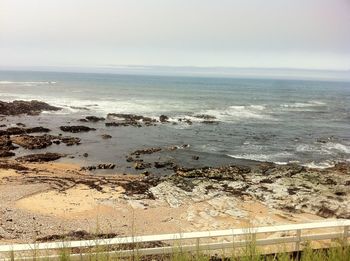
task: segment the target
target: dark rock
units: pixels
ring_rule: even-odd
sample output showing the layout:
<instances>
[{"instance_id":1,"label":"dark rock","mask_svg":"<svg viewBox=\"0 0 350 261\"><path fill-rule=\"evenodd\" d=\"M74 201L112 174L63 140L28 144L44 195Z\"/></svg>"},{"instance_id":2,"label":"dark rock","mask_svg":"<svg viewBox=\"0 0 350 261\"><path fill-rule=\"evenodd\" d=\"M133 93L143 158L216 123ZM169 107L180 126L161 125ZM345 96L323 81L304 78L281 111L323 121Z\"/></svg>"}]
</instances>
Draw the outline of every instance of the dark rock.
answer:
<instances>
[{"instance_id":1,"label":"dark rock","mask_svg":"<svg viewBox=\"0 0 350 261\"><path fill-rule=\"evenodd\" d=\"M163 123L168 122L169 118L169 117L165 115L162 115L159 117L159 121Z\"/></svg>"},{"instance_id":2,"label":"dark rock","mask_svg":"<svg viewBox=\"0 0 350 261\"><path fill-rule=\"evenodd\" d=\"M24 134L26 135L15 136L11 137L11 141L14 143L19 145L27 149L43 149L53 144L51 143L59 144L62 142L68 146L76 145L80 144L80 138L70 137L54 136L46 134L39 136L35 136Z\"/></svg>"},{"instance_id":3,"label":"dark rock","mask_svg":"<svg viewBox=\"0 0 350 261\"><path fill-rule=\"evenodd\" d=\"M184 122L190 125L192 125L192 121L190 119L184 118L179 118L178 121L180 122Z\"/></svg>"},{"instance_id":4,"label":"dark rock","mask_svg":"<svg viewBox=\"0 0 350 261\"><path fill-rule=\"evenodd\" d=\"M216 125L220 123L218 121L206 120L204 121L203 121L200 123L207 124L215 124Z\"/></svg>"},{"instance_id":5,"label":"dark rock","mask_svg":"<svg viewBox=\"0 0 350 261\"><path fill-rule=\"evenodd\" d=\"M102 136L101 134L102 139L111 139L112 137L112 136L107 134L103 134Z\"/></svg>"},{"instance_id":6,"label":"dark rock","mask_svg":"<svg viewBox=\"0 0 350 261\"><path fill-rule=\"evenodd\" d=\"M11 140L10 137L11 136L5 135L4 136L0 136L0 150L2 150L7 151L16 149L17 147L13 145Z\"/></svg>"},{"instance_id":7,"label":"dark rock","mask_svg":"<svg viewBox=\"0 0 350 261\"><path fill-rule=\"evenodd\" d=\"M46 132L50 132L50 129L49 129L42 127L23 128L18 127L11 127L5 130L1 130L0 132L0 136L5 135L15 135L26 134Z\"/></svg>"},{"instance_id":8,"label":"dark rock","mask_svg":"<svg viewBox=\"0 0 350 261\"><path fill-rule=\"evenodd\" d=\"M321 137L316 139L317 142L322 143L332 142L337 141L337 138L333 136L329 136L331 137Z\"/></svg>"},{"instance_id":9,"label":"dark rock","mask_svg":"<svg viewBox=\"0 0 350 261\"><path fill-rule=\"evenodd\" d=\"M258 171L262 173L263 174L269 174L267 173L272 170L277 166L274 163L268 162L263 162L258 165Z\"/></svg>"},{"instance_id":10,"label":"dark rock","mask_svg":"<svg viewBox=\"0 0 350 261\"><path fill-rule=\"evenodd\" d=\"M116 165L112 163L109 163L105 164L101 164L97 165L97 168L100 169L114 169Z\"/></svg>"},{"instance_id":11,"label":"dark rock","mask_svg":"<svg viewBox=\"0 0 350 261\"><path fill-rule=\"evenodd\" d=\"M59 136L57 137L59 141L60 141L68 146L79 145L81 140L80 138L74 137L65 137Z\"/></svg>"},{"instance_id":12,"label":"dark rock","mask_svg":"<svg viewBox=\"0 0 350 261\"><path fill-rule=\"evenodd\" d=\"M0 164L0 169L4 169L6 170L11 169L20 171L24 171L28 170L28 168L18 163L13 163L1 161Z\"/></svg>"},{"instance_id":13,"label":"dark rock","mask_svg":"<svg viewBox=\"0 0 350 261\"><path fill-rule=\"evenodd\" d=\"M126 158L127 163L128 162L132 162L136 161L133 157L129 156Z\"/></svg>"},{"instance_id":14,"label":"dark rock","mask_svg":"<svg viewBox=\"0 0 350 261\"><path fill-rule=\"evenodd\" d=\"M10 157L15 156L15 153L11 151L5 150L1 150L0 148L0 155L1 159L3 157Z\"/></svg>"},{"instance_id":15,"label":"dark rock","mask_svg":"<svg viewBox=\"0 0 350 261\"><path fill-rule=\"evenodd\" d=\"M95 166L90 166L82 167L81 170L86 170L90 171L98 169L113 169L117 166L115 164L111 163L105 163L103 164L99 164Z\"/></svg>"},{"instance_id":16,"label":"dark rock","mask_svg":"<svg viewBox=\"0 0 350 261\"><path fill-rule=\"evenodd\" d=\"M209 167L194 169L178 169L176 172L177 175L184 177L191 178L204 177L212 179L225 180L225 179L232 180L238 180L242 179L242 175L247 174L251 172L251 168L246 166L226 166L228 167L210 168Z\"/></svg>"},{"instance_id":17,"label":"dark rock","mask_svg":"<svg viewBox=\"0 0 350 261\"><path fill-rule=\"evenodd\" d=\"M32 133L47 133L51 131L50 129L42 127L31 127L33 128L29 128L25 129L25 132L29 134Z\"/></svg>"},{"instance_id":18,"label":"dark rock","mask_svg":"<svg viewBox=\"0 0 350 261\"><path fill-rule=\"evenodd\" d=\"M81 169L82 171L86 170L90 171L95 170L98 168L95 166L85 166L87 167L82 167Z\"/></svg>"},{"instance_id":19,"label":"dark rock","mask_svg":"<svg viewBox=\"0 0 350 261\"><path fill-rule=\"evenodd\" d=\"M330 209L331 208L326 207L328 206L323 205L319 210L317 213L317 215L318 215L325 218L330 218L335 216L335 211Z\"/></svg>"},{"instance_id":20,"label":"dark rock","mask_svg":"<svg viewBox=\"0 0 350 261\"><path fill-rule=\"evenodd\" d=\"M57 145L58 145L62 142L59 140L54 140L51 142Z\"/></svg>"},{"instance_id":21,"label":"dark rock","mask_svg":"<svg viewBox=\"0 0 350 261\"><path fill-rule=\"evenodd\" d=\"M29 149L42 149L52 145L52 141L53 136L48 135L44 134L46 135L40 136L23 135L19 136L11 137L11 141L16 144L19 145L24 148Z\"/></svg>"},{"instance_id":22,"label":"dark rock","mask_svg":"<svg viewBox=\"0 0 350 261\"><path fill-rule=\"evenodd\" d=\"M135 163L134 164L134 168L137 170L142 170L148 168L152 167L151 166L151 163L137 162Z\"/></svg>"},{"instance_id":23,"label":"dark rock","mask_svg":"<svg viewBox=\"0 0 350 261\"><path fill-rule=\"evenodd\" d=\"M46 153L42 154L33 154L16 158L17 161L22 162L45 162L54 161L64 156L64 155L57 153Z\"/></svg>"},{"instance_id":24,"label":"dark rock","mask_svg":"<svg viewBox=\"0 0 350 261\"><path fill-rule=\"evenodd\" d=\"M337 185L337 183L334 179L330 178L327 178L323 183L322 181L323 184L328 185Z\"/></svg>"},{"instance_id":25,"label":"dark rock","mask_svg":"<svg viewBox=\"0 0 350 261\"><path fill-rule=\"evenodd\" d=\"M10 102L6 102L0 101L0 114L3 115L18 115L22 114L33 115L37 115L41 113L43 111L57 111L61 109L62 108L55 107L43 102L37 101L35 100L31 101L27 101L15 100L17 101Z\"/></svg>"},{"instance_id":26,"label":"dark rock","mask_svg":"<svg viewBox=\"0 0 350 261\"><path fill-rule=\"evenodd\" d=\"M109 122L105 123L105 126L108 127L124 127L131 126L138 127L142 127L142 125L137 122L130 121L132 122L126 121L128 122Z\"/></svg>"},{"instance_id":27,"label":"dark rock","mask_svg":"<svg viewBox=\"0 0 350 261\"><path fill-rule=\"evenodd\" d=\"M152 154L156 152L158 152L162 150L162 148L157 147L155 148L149 148L145 149L137 150L131 153L130 155L137 155L148 154Z\"/></svg>"},{"instance_id":28,"label":"dark rock","mask_svg":"<svg viewBox=\"0 0 350 261\"><path fill-rule=\"evenodd\" d=\"M90 116L86 116L88 117L85 117L86 120L90 122L96 122L103 121L106 119L102 117Z\"/></svg>"},{"instance_id":29,"label":"dark rock","mask_svg":"<svg viewBox=\"0 0 350 261\"><path fill-rule=\"evenodd\" d=\"M25 134L26 132L27 131L23 128L17 127L11 127L5 130L7 136L8 135L16 135Z\"/></svg>"},{"instance_id":30,"label":"dark rock","mask_svg":"<svg viewBox=\"0 0 350 261\"><path fill-rule=\"evenodd\" d=\"M65 132L69 132L74 133L82 132L95 131L96 129L85 126L61 126L60 129Z\"/></svg>"},{"instance_id":31,"label":"dark rock","mask_svg":"<svg viewBox=\"0 0 350 261\"><path fill-rule=\"evenodd\" d=\"M143 171L142 174L146 176L149 176L151 173L148 171Z\"/></svg>"},{"instance_id":32,"label":"dark rock","mask_svg":"<svg viewBox=\"0 0 350 261\"><path fill-rule=\"evenodd\" d=\"M22 123L16 123L17 126L22 127L26 127L26 125Z\"/></svg>"},{"instance_id":33,"label":"dark rock","mask_svg":"<svg viewBox=\"0 0 350 261\"><path fill-rule=\"evenodd\" d=\"M260 180L260 183L271 184L275 182L272 178L267 178Z\"/></svg>"},{"instance_id":34,"label":"dark rock","mask_svg":"<svg viewBox=\"0 0 350 261\"><path fill-rule=\"evenodd\" d=\"M84 157L88 157L90 155L88 153L84 153L83 156Z\"/></svg>"},{"instance_id":35,"label":"dark rock","mask_svg":"<svg viewBox=\"0 0 350 261\"><path fill-rule=\"evenodd\" d=\"M154 122L156 122L156 120L149 117L131 114L122 114L110 113L107 115L107 119L112 120L114 121L112 122L105 123L106 127L122 127L131 126L135 127L150 126L154 126ZM143 126L141 122L145 124Z\"/></svg>"},{"instance_id":36,"label":"dark rock","mask_svg":"<svg viewBox=\"0 0 350 261\"><path fill-rule=\"evenodd\" d=\"M192 156L192 159L195 160L199 160L199 156L194 156L196 155Z\"/></svg>"},{"instance_id":37,"label":"dark rock","mask_svg":"<svg viewBox=\"0 0 350 261\"><path fill-rule=\"evenodd\" d=\"M129 122L143 121L144 122L154 122L157 121L149 117L139 116L141 115L129 114L122 114L110 113L107 115L107 119L111 120L120 119Z\"/></svg>"},{"instance_id":38,"label":"dark rock","mask_svg":"<svg viewBox=\"0 0 350 261\"><path fill-rule=\"evenodd\" d=\"M336 163L334 167L330 169L332 170L342 174L349 175L350 175L350 164L345 162L338 162L340 163Z\"/></svg>"},{"instance_id":39,"label":"dark rock","mask_svg":"<svg viewBox=\"0 0 350 261\"><path fill-rule=\"evenodd\" d=\"M247 194L246 191L249 187L247 184L240 187L232 187L226 184L223 184L222 187L223 187L223 191L230 193L235 196L238 197L242 197L242 196Z\"/></svg>"},{"instance_id":40,"label":"dark rock","mask_svg":"<svg viewBox=\"0 0 350 261\"><path fill-rule=\"evenodd\" d=\"M192 121L188 119L187 119L183 121L189 125L192 125Z\"/></svg>"},{"instance_id":41,"label":"dark rock","mask_svg":"<svg viewBox=\"0 0 350 261\"><path fill-rule=\"evenodd\" d=\"M77 231L72 231L66 234L57 234L41 237L36 239L37 242L43 242L56 241L61 240L59 241L76 240L93 240L103 238L107 239L108 238L113 238L119 236L119 234L113 233L102 234L100 233L90 233L84 230L75 230Z\"/></svg>"},{"instance_id":42,"label":"dark rock","mask_svg":"<svg viewBox=\"0 0 350 261\"><path fill-rule=\"evenodd\" d=\"M157 168L173 167L174 163L170 161L166 161L164 162L154 162L154 167Z\"/></svg>"},{"instance_id":43,"label":"dark rock","mask_svg":"<svg viewBox=\"0 0 350 261\"><path fill-rule=\"evenodd\" d=\"M297 194L298 191L300 191L300 188L294 187L291 187L287 188L287 191L289 195L293 195Z\"/></svg>"},{"instance_id":44,"label":"dark rock","mask_svg":"<svg viewBox=\"0 0 350 261\"><path fill-rule=\"evenodd\" d=\"M286 165L278 166L277 169L279 169L284 173L282 174L288 177L291 177L302 172L306 170L305 167L297 164L288 164Z\"/></svg>"},{"instance_id":45,"label":"dark rock","mask_svg":"<svg viewBox=\"0 0 350 261\"><path fill-rule=\"evenodd\" d=\"M211 115L203 114L199 114L201 115L194 115L194 117L201 119L209 120L213 120L217 118L216 117Z\"/></svg>"}]
</instances>

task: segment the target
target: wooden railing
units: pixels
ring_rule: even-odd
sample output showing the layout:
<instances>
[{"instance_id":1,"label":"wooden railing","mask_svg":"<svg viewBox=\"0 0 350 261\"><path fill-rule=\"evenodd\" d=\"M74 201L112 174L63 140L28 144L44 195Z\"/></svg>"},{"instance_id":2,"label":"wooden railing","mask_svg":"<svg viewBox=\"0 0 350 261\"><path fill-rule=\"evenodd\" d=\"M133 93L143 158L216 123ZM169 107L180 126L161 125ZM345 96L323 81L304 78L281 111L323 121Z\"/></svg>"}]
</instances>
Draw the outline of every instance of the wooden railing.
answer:
<instances>
[{"instance_id":1,"label":"wooden railing","mask_svg":"<svg viewBox=\"0 0 350 261\"><path fill-rule=\"evenodd\" d=\"M295 252L301 250L301 243L324 240L341 239L347 241L350 235L349 230L350 224L350 220L331 220L322 222L282 225L270 226L245 229L243 228L212 231L180 233L142 236L121 237L106 239L87 240L77 241L67 241L43 243L25 244L0 245L0 257L10 253L13 261L17 254L30 251L34 251L38 253L45 251L49 251L52 255L41 256L36 256L36 260L41 258L50 259L54 259L59 256L53 254L55 250L64 249L86 249L96 247L108 247L124 245L139 246L134 249L120 250L109 251L108 254L114 254L119 257L123 256L142 255L155 255L168 254L178 250L177 247L180 247L181 251L191 252L201 250L201 251L243 247L252 242L253 238L256 246L280 245L285 244L292 244ZM152 242L158 242L171 243L164 246L144 248L142 244ZM84 256L86 253L70 254L71 258ZM24 255L21 260L27 259ZM271 234L265 237L264 234ZM332 231L323 232L331 229ZM216 239L216 243L212 241Z\"/></svg>"}]
</instances>

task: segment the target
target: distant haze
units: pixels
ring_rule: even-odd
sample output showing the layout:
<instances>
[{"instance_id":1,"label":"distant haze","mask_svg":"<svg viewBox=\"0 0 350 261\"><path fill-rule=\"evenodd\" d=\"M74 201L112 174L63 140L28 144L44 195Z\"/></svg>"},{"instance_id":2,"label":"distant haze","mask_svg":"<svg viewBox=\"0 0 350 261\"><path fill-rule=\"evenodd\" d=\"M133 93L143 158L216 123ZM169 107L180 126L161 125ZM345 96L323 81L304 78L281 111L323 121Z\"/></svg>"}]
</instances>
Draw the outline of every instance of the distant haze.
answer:
<instances>
[{"instance_id":1,"label":"distant haze","mask_svg":"<svg viewBox=\"0 0 350 261\"><path fill-rule=\"evenodd\" d=\"M183 68L226 68L286 68L346 71L350 69L350 0L219 0L68 0L0 0L0 68L48 68L52 67L81 68L118 68L123 65L142 65L163 71L179 66Z\"/></svg>"}]
</instances>

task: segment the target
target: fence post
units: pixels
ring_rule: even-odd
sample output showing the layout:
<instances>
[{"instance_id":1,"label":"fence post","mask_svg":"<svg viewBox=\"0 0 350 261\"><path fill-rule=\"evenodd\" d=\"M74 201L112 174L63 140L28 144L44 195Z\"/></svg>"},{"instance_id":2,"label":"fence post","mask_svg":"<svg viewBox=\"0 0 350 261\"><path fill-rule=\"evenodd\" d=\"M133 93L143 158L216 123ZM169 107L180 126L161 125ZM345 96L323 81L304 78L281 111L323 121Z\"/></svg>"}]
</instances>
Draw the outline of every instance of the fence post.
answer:
<instances>
[{"instance_id":1,"label":"fence post","mask_svg":"<svg viewBox=\"0 0 350 261\"><path fill-rule=\"evenodd\" d=\"M344 226L343 237L343 238L345 242L343 243L347 242L349 235L349 226Z\"/></svg>"},{"instance_id":2,"label":"fence post","mask_svg":"<svg viewBox=\"0 0 350 261\"><path fill-rule=\"evenodd\" d=\"M197 238L196 240L196 244L197 252L196 250L197 254L197 258L199 258L200 252L200 238Z\"/></svg>"},{"instance_id":3,"label":"fence post","mask_svg":"<svg viewBox=\"0 0 350 261\"><path fill-rule=\"evenodd\" d=\"M296 232L296 240L295 251L299 252L300 251L301 235L301 229L297 229Z\"/></svg>"}]
</instances>

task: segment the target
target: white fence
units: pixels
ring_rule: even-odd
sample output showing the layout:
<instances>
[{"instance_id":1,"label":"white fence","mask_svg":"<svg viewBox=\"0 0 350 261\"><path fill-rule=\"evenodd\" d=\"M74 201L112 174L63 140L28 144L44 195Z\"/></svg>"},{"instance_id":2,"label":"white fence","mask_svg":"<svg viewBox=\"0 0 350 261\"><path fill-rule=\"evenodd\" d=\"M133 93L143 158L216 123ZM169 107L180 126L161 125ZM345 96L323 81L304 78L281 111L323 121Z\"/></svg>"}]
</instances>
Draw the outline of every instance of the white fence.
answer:
<instances>
[{"instance_id":1,"label":"white fence","mask_svg":"<svg viewBox=\"0 0 350 261\"><path fill-rule=\"evenodd\" d=\"M245 247L254 237L254 245L259 246L264 246L286 244L293 244L293 251L299 251L301 243L307 241L314 241L338 239L348 240L349 235L350 220L331 220L322 222L270 226L245 229L232 229L212 231L182 233L155 235L124 237L105 239L74 241L66 241L45 243L25 244L0 245L0 254L14 254L32 251L36 253L44 251L51 251L50 253L58 249L71 249L75 248L84 249L94 247L108 247L126 244L135 244L141 246L134 250L115 250L107 253L118 255L118 257L135 255L136 251L138 255L151 255L166 254L178 251L175 246L180 246L181 251L191 252L201 250L201 251ZM144 248L142 244L152 242L168 242L172 244L164 246ZM57 255L46 256L41 257L47 260L57 258ZM69 256L81 258L85 253L72 254ZM184 244L185 240L192 242L191 244ZM267 237L261 237L265 234L271 234ZM324 230L329 230L333 230L325 233ZM28 259L22 256L21 260ZM204 242L216 240L216 242ZM36 256L36 260L41 258Z\"/></svg>"}]
</instances>

